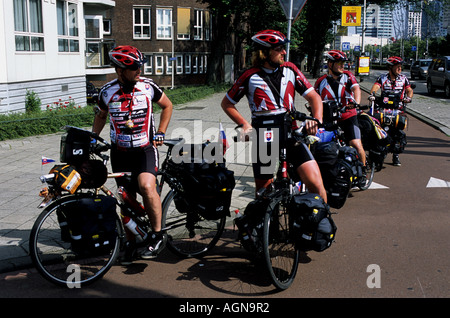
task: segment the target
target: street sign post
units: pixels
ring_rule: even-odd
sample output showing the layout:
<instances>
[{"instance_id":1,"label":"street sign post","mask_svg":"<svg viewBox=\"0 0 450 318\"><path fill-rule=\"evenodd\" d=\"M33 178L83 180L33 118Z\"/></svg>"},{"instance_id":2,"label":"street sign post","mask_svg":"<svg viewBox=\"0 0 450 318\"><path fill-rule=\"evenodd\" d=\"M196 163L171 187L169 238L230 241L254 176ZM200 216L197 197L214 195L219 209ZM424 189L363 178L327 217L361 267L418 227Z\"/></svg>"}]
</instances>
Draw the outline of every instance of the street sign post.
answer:
<instances>
[{"instance_id":1,"label":"street sign post","mask_svg":"<svg viewBox=\"0 0 450 318\"><path fill-rule=\"evenodd\" d=\"M292 22L296 20L302 9L306 3L307 0L279 0L279 2L283 10L288 21L288 23L287 38L290 40ZM286 50L287 54L286 57L286 61L290 60L289 59L289 55L290 43L288 43L287 46Z\"/></svg>"}]
</instances>

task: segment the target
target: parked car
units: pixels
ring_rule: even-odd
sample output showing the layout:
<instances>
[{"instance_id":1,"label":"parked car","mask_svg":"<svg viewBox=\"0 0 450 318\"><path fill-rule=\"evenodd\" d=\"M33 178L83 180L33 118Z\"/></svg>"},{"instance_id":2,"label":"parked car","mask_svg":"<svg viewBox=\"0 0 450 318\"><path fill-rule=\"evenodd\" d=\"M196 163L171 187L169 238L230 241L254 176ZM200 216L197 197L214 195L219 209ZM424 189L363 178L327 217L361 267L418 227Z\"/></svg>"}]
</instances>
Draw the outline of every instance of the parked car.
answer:
<instances>
[{"instance_id":1,"label":"parked car","mask_svg":"<svg viewBox=\"0 0 450 318\"><path fill-rule=\"evenodd\" d=\"M411 79L420 78L418 79L423 79L427 78L428 68L432 61L432 59L420 59L412 63L410 70L411 78Z\"/></svg>"},{"instance_id":2,"label":"parked car","mask_svg":"<svg viewBox=\"0 0 450 318\"><path fill-rule=\"evenodd\" d=\"M450 99L450 56L444 56L433 59L428 69L427 82L427 90L430 95L434 94L436 89L444 90L446 97Z\"/></svg>"},{"instance_id":3,"label":"parked car","mask_svg":"<svg viewBox=\"0 0 450 318\"><path fill-rule=\"evenodd\" d=\"M86 81L86 89L87 103L90 104L94 104L97 102L98 94L98 90L94 85L94 84L88 81Z\"/></svg>"}]
</instances>

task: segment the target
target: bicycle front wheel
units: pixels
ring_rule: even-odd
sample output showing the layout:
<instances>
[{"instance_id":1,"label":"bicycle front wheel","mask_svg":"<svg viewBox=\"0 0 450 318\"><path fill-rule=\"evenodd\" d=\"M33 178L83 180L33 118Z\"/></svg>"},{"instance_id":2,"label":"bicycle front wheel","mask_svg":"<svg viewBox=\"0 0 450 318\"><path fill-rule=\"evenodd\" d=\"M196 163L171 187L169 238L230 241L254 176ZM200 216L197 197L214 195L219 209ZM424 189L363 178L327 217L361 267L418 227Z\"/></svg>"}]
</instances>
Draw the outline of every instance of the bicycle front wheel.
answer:
<instances>
[{"instance_id":1,"label":"bicycle front wheel","mask_svg":"<svg viewBox=\"0 0 450 318\"><path fill-rule=\"evenodd\" d=\"M226 217L221 218L217 220L206 220L197 213L192 211L184 212L180 212L175 205L175 198L177 194L174 190L170 190L163 201L163 218L164 224L168 238L167 247L175 254L182 257L199 257L204 255L215 246L221 235L225 227Z\"/></svg>"},{"instance_id":2,"label":"bicycle front wheel","mask_svg":"<svg viewBox=\"0 0 450 318\"><path fill-rule=\"evenodd\" d=\"M65 231L61 229L60 223L64 217L65 209L77 203L80 198L91 196L87 194L79 194L65 196L46 207L35 222L31 231L29 243L30 253L33 262L38 271L44 278L57 285L66 286L70 288L77 287L91 283L99 279L107 272L117 259L120 248L121 227L119 218L117 215L116 226L117 234L114 242L107 249L103 249L99 252L94 253L75 251L72 248L72 244Z\"/></svg>"},{"instance_id":3,"label":"bicycle front wheel","mask_svg":"<svg viewBox=\"0 0 450 318\"><path fill-rule=\"evenodd\" d=\"M357 186L361 189L359 190L367 190L370 186L371 185L373 180L376 167L375 166L375 162L372 161L369 157L367 151L366 160L366 173L364 177L363 178L363 182L362 182Z\"/></svg>"},{"instance_id":4,"label":"bicycle front wheel","mask_svg":"<svg viewBox=\"0 0 450 318\"><path fill-rule=\"evenodd\" d=\"M297 273L299 258L299 251L291 237L290 230L290 223L288 210L284 201L280 199L271 202L266 212L263 227L263 247L265 263L272 281L276 288L283 290L287 289L293 282Z\"/></svg>"}]
</instances>

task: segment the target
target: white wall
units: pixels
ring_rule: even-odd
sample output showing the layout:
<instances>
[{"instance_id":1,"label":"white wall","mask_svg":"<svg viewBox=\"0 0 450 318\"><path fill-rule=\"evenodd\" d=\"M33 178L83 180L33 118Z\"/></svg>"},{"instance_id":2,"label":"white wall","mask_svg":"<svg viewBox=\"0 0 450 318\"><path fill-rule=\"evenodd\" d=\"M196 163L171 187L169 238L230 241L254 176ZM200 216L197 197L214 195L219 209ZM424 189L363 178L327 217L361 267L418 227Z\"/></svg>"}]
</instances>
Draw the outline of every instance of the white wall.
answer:
<instances>
[{"instance_id":1,"label":"white wall","mask_svg":"<svg viewBox=\"0 0 450 318\"><path fill-rule=\"evenodd\" d=\"M15 48L13 0L0 0L0 48L0 104L0 113L23 110L25 106L26 87L36 92L43 102L51 99L56 100L61 99L65 100L70 96L75 99L75 104L84 106L86 102L85 73L85 31L83 5L82 1L78 1L79 52L72 53L58 52L56 9L56 0L43 0L42 5L44 40L44 52L16 52Z\"/></svg>"}]
</instances>

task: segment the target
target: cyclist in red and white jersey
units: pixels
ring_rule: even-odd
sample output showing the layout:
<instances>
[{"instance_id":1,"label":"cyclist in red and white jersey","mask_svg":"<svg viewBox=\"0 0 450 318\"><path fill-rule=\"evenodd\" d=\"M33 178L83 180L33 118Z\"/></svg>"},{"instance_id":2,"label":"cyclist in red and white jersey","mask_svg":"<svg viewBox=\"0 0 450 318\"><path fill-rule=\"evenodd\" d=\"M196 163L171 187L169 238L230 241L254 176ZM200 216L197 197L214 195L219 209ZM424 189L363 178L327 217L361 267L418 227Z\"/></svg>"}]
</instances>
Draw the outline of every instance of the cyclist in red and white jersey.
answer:
<instances>
[{"instance_id":1,"label":"cyclist in red and white jersey","mask_svg":"<svg viewBox=\"0 0 450 318\"><path fill-rule=\"evenodd\" d=\"M134 193L138 192L142 195L144 206L152 225L153 231L148 247L140 256L145 259L153 258L160 250L163 240L161 229L161 201L156 189L156 176L158 168L158 152L156 147L163 144L165 132L168 126L172 112L172 103L160 88L150 79L140 77L141 67L146 61L143 55L137 48L130 46L118 46L109 52L112 65L115 67L117 78L103 86L99 93L97 110L93 126L93 132L99 134L106 123L108 112L110 116L111 156L111 164L113 172L132 172L132 180L131 184L117 178L117 184L126 187L129 192ZM136 249L133 235L128 235L127 247L123 264L129 264L136 255ZM162 109L159 126L156 131L153 113L153 103L158 104Z\"/></svg>"},{"instance_id":2,"label":"cyclist in red and white jersey","mask_svg":"<svg viewBox=\"0 0 450 318\"><path fill-rule=\"evenodd\" d=\"M302 95L312 106L312 115L322 122L322 101L312 86L300 71L294 63L285 62L284 58L286 54L285 45L289 41L281 32L272 30L263 30L252 37L255 47L252 58L253 66L242 74L223 98L221 105L226 114L238 125L243 125L243 132L249 134L254 127L240 114L235 105L246 95L252 115L252 122L259 116L269 117L278 115L294 109L294 100L296 91ZM327 197L323 184L319 168L311 153L306 145L301 144L297 146L290 145L287 150L287 158L293 165L302 180L306 185L310 192L317 193L326 201ZM252 162L255 181L256 190L269 186L272 181L273 173L263 173L261 168L263 165L258 155L257 162ZM308 134L315 135L318 127L317 123L313 121L307 121L305 127Z\"/></svg>"},{"instance_id":3,"label":"cyclist in red and white jersey","mask_svg":"<svg viewBox=\"0 0 450 318\"><path fill-rule=\"evenodd\" d=\"M366 160L364 151L361 140L361 132L358 124L357 113L354 105L360 103L361 95L361 91L358 83L354 75L349 71L344 70L344 63L349 60L344 52L337 50L331 50L326 53L328 73L318 78L315 84L315 88L321 97L323 101L335 101L347 107L338 122L338 124L344 132L344 136L349 145L356 149L359 155L361 162L365 165Z\"/></svg>"},{"instance_id":4,"label":"cyclist in red and white jersey","mask_svg":"<svg viewBox=\"0 0 450 318\"><path fill-rule=\"evenodd\" d=\"M385 91L389 91L400 94L400 99L403 103L399 104L399 109L405 111L405 103L409 103L412 101L413 93L413 89L408 79L405 75L401 74L402 70L402 65L404 62L402 58L395 56L387 58L388 73L383 74L378 77L371 89L369 97L370 102L375 100L375 93L381 88L382 92ZM401 166L398 153L393 153L393 166Z\"/></svg>"},{"instance_id":5,"label":"cyclist in red and white jersey","mask_svg":"<svg viewBox=\"0 0 450 318\"><path fill-rule=\"evenodd\" d=\"M407 77L403 74L401 74L403 61L404 60L399 57L394 56L387 59L388 73L383 74L378 77L371 89L369 98L370 100L374 99L374 95L380 88L384 91L392 91L400 94L400 99L405 103L410 103L413 96L413 90L409 81Z\"/></svg>"}]
</instances>

